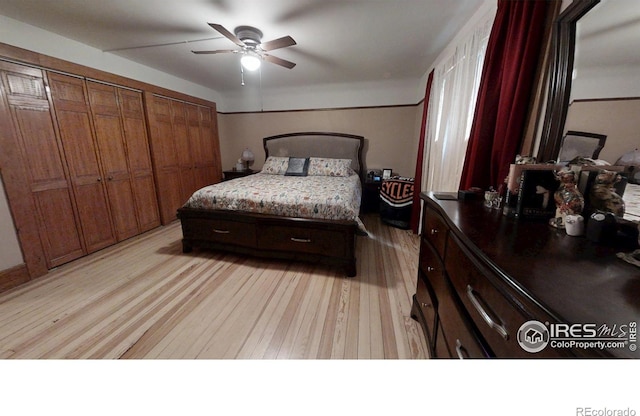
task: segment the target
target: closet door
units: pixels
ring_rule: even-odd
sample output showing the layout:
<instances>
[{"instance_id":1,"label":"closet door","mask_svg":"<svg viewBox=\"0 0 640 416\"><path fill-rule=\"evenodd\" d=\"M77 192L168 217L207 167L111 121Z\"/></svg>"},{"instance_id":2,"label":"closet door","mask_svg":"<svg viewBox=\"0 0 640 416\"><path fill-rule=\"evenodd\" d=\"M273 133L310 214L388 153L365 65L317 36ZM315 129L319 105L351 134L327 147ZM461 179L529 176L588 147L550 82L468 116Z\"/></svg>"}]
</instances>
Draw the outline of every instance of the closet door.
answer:
<instances>
[{"instance_id":1,"label":"closet door","mask_svg":"<svg viewBox=\"0 0 640 416\"><path fill-rule=\"evenodd\" d=\"M208 107L198 106L199 120L199 134L198 155L196 159L196 175L199 179L200 187L220 182L222 180L221 163L219 151L219 143L217 123L217 117L214 109Z\"/></svg>"},{"instance_id":2,"label":"closet door","mask_svg":"<svg viewBox=\"0 0 640 416\"><path fill-rule=\"evenodd\" d=\"M41 264L40 253L44 253L46 269L52 268L82 256L84 252L77 216L73 204L73 195L65 164L65 159L57 136L41 70L0 61L1 80L0 85L0 113L2 132L2 175L27 265ZM34 275L43 274L42 270L29 270Z\"/></svg>"},{"instance_id":3,"label":"closet door","mask_svg":"<svg viewBox=\"0 0 640 416\"><path fill-rule=\"evenodd\" d=\"M70 76L50 72L48 76L52 93L52 97L63 146L76 199L83 236L88 252L91 253L116 242L116 236L112 222L105 184L102 175L93 133L93 129L84 80Z\"/></svg>"},{"instance_id":4,"label":"closet door","mask_svg":"<svg viewBox=\"0 0 640 416\"><path fill-rule=\"evenodd\" d=\"M205 149L202 148L202 137L199 106L190 104L186 106L189 143L189 147L191 151L191 161L193 168L193 188L192 193L196 190L208 185L206 178L206 173L205 169L206 164Z\"/></svg>"},{"instance_id":5,"label":"closet door","mask_svg":"<svg viewBox=\"0 0 640 416\"><path fill-rule=\"evenodd\" d=\"M196 189L195 180L195 176L191 145L189 135L189 128L187 118L187 109L190 105L177 101L172 100L171 104L172 118L175 146L177 154L180 171L181 189L181 199L185 203L191 195Z\"/></svg>"},{"instance_id":6,"label":"closet door","mask_svg":"<svg viewBox=\"0 0 640 416\"><path fill-rule=\"evenodd\" d=\"M193 192L204 186L220 182L222 175L220 163L218 135L215 109L200 105L176 100L145 93L144 98L148 116L149 137L162 223L166 224L176 219L176 210L186 202Z\"/></svg>"},{"instance_id":7,"label":"closet door","mask_svg":"<svg viewBox=\"0 0 640 416\"><path fill-rule=\"evenodd\" d=\"M141 232L152 229L160 225L160 218L158 208L158 204L149 147L142 97L140 92L124 89L118 89L120 108L123 121L127 154L139 227Z\"/></svg>"},{"instance_id":8,"label":"closet door","mask_svg":"<svg viewBox=\"0 0 640 416\"><path fill-rule=\"evenodd\" d=\"M124 132L118 101L118 96L116 88L112 86L88 81L87 87L97 143L98 152L102 167L102 176L106 182L109 205L118 242L140 233L137 219L131 180L126 154Z\"/></svg>"},{"instance_id":9,"label":"closet door","mask_svg":"<svg viewBox=\"0 0 640 416\"><path fill-rule=\"evenodd\" d=\"M184 202L181 189L180 172L174 139L171 110L171 100L151 94L146 93L144 97L149 119L149 133L152 158L159 204L160 216L162 224L166 224L176 220L176 211Z\"/></svg>"}]
</instances>

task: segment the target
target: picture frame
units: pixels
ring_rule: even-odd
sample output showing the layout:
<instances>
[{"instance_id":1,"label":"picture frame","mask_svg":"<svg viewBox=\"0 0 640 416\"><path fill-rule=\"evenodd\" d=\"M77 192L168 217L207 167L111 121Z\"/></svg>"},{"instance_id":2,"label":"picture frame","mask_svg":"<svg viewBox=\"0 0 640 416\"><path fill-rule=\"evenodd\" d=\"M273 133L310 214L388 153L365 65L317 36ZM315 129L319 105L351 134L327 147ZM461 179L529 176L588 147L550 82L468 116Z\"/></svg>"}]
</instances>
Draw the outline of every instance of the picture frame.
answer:
<instances>
[{"instance_id":1,"label":"picture frame","mask_svg":"<svg viewBox=\"0 0 640 416\"><path fill-rule=\"evenodd\" d=\"M554 170L551 166L547 169L537 170L523 170L521 175L517 206L517 213L519 217L530 219L546 219L554 217L556 208L554 197L554 193L558 189L559 183L556 178Z\"/></svg>"},{"instance_id":2,"label":"picture frame","mask_svg":"<svg viewBox=\"0 0 640 416\"><path fill-rule=\"evenodd\" d=\"M391 178L392 174L392 169L383 169L382 180Z\"/></svg>"}]
</instances>

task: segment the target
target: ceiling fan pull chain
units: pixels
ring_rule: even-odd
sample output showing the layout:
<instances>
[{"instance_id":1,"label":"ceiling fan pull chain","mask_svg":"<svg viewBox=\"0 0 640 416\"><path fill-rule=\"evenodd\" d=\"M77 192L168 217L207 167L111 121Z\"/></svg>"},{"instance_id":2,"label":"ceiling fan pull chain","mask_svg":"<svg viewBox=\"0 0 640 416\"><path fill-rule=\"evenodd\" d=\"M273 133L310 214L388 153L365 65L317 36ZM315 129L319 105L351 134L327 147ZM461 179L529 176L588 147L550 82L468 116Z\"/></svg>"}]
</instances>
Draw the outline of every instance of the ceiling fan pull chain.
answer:
<instances>
[{"instance_id":1,"label":"ceiling fan pull chain","mask_svg":"<svg viewBox=\"0 0 640 416\"><path fill-rule=\"evenodd\" d=\"M260 98L260 102L261 112L264 112L264 102L262 84L262 68L260 68L259 71L259 78Z\"/></svg>"}]
</instances>

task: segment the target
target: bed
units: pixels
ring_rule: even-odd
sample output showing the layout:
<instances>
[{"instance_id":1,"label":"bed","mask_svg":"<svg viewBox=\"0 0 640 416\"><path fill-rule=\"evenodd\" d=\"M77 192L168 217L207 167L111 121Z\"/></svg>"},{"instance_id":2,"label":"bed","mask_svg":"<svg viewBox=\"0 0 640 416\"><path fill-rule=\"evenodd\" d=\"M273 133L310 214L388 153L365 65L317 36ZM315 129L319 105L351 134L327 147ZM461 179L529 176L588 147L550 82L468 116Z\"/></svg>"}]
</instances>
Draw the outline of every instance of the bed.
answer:
<instances>
[{"instance_id":1,"label":"bed","mask_svg":"<svg viewBox=\"0 0 640 416\"><path fill-rule=\"evenodd\" d=\"M189 252L196 248L204 248L271 258L320 262L343 267L347 276L356 276L355 240L357 235L366 233L358 216L361 200L363 169L362 157L364 137L349 134L321 132L296 132L263 138L266 166L258 173L209 186L195 192L177 213L183 232L183 252ZM297 175L297 162L301 162L301 169L308 169L308 176ZM348 172L344 171L345 162L349 167ZM289 159L291 166L282 164Z\"/></svg>"}]
</instances>

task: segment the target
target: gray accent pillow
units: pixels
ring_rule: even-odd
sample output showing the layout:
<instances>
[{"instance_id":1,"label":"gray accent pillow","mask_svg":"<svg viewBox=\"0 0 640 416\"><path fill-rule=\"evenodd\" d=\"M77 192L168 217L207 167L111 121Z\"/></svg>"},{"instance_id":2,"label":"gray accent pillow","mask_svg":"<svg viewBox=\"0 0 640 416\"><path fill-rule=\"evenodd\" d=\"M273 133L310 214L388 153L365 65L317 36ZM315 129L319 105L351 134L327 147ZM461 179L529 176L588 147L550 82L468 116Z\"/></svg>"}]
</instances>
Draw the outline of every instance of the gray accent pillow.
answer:
<instances>
[{"instance_id":1,"label":"gray accent pillow","mask_svg":"<svg viewBox=\"0 0 640 416\"><path fill-rule=\"evenodd\" d=\"M307 176L309 164L309 158L290 157L287 170L284 176Z\"/></svg>"}]
</instances>

